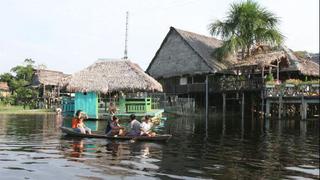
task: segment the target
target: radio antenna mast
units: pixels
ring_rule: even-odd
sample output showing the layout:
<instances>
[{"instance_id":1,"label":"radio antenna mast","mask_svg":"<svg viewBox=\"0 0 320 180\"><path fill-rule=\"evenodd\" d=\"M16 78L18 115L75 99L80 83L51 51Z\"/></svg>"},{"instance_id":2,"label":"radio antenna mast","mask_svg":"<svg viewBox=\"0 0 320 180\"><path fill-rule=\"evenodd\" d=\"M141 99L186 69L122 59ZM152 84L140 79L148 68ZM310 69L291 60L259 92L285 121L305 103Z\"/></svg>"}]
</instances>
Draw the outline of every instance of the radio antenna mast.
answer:
<instances>
[{"instance_id":1,"label":"radio antenna mast","mask_svg":"<svg viewBox=\"0 0 320 180\"><path fill-rule=\"evenodd\" d=\"M124 55L123 59L128 59L127 53L129 52L127 50L128 46L127 48L128 40L128 23L129 13L127 10L126 15L126 24L125 39L125 46Z\"/></svg>"}]
</instances>

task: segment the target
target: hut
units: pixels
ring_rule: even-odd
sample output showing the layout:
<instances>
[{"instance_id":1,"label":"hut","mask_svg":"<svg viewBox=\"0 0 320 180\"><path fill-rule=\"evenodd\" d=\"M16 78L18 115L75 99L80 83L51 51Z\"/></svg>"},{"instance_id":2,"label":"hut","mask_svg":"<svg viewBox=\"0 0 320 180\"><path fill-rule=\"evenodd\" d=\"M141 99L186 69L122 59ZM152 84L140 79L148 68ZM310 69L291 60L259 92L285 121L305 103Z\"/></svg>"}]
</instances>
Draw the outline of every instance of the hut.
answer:
<instances>
[{"instance_id":1,"label":"hut","mask_svg":"<svg viewBox=\"0 0 320 180\"><path fill-rule=\"evenodd\" d=\"M6 97L10 95L10 90L8 85L7 82L0 82L0 97Z\"/></svg>"},{"instance_id":2,"label":"hut","mask_svg":"<svg viewBox=\"0 0 320 180\"><path fill-rule=\"evenodd\" d=\"M58 106L60 102L60 94L64 89L65 88L68 81L69 75L59 71L48 70L44 69L36 69L34 73L32 81L32 85L33 87L38 89L39 91L39 100L40 98L39 104L40 102L39 107L42 108L50 108L54 106Z\"/></svg>"},{"instance_id":3,"label":"hut","mask_svg":"<svg viewBox=\"0 0 320 180\"><path fill-rule=\"evenodd\" d=\"M80 109L85 111L90 117L96 119L102 117L106 110L107 99L103 99L104 95L108 95L110 101L112 93L117 92L121 95L119 106L120 107L119 112L124 113L131 113L136 112L147 113L151 111L151 100L145 97L137 98L127 98L122 95L122 92L147 92L162 91L162 85L145 73L138 65L133 63L129 60L109 59L100 59L88 67L71 75L67 90L75 93L74 109L76 110ZM104 106L100 106L100 104L104 104Z\"/></svg>"}]
</instances>

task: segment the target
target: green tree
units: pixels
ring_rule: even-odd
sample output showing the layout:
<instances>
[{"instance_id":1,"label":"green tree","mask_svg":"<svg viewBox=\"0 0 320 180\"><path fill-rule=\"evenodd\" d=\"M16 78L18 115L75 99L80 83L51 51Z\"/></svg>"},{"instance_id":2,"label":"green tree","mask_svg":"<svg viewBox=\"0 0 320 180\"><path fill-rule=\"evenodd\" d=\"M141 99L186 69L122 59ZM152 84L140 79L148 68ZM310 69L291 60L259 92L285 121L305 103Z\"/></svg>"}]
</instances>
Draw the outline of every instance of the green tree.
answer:
<instances>
[{"instance_id":1,"label":"green tree","mask_svg":"<svg viewBox=\"0 0 320 180\"><path fill-rule=\"evenodd\" d=\"M30 86L32 83L32 79L34 71L34 66L35 62L31 59L25 59L23 64L22 65L18 65L12 68L11 70L12 74L10 73L5 73L1 75L0 76L0 81L8 82L9 87L12 93L11 99L10 102L15 102L12 104L19 105L23 105L24 107L29 106L33 107L35 106L38 94L38 91L34 89Z\"/></svg>"},{"instance_id":2,"label":"green tree","mask_svg":"<svg viewBox=\"0 0 320 180\"><path fill-rule=\"evenodd\" d=\"M220 60L226 57L231 53L235 53L241 50L242 56L242 60L245 56L250 56L251 52L250 50L253 46L257 45L266 44L273 46L279 45L283 42L284 37L278 29L277 26L279 22L279 18L274 15L273 13L262 7L258 3L251 0L248 0L243 2L230 4L232 5L228 13L225 21L216 20L215 22L211 23L208 27L211 35L220 36L224 41L223 45L215 50L214 55Z\"/></svg>"}]
</instances>

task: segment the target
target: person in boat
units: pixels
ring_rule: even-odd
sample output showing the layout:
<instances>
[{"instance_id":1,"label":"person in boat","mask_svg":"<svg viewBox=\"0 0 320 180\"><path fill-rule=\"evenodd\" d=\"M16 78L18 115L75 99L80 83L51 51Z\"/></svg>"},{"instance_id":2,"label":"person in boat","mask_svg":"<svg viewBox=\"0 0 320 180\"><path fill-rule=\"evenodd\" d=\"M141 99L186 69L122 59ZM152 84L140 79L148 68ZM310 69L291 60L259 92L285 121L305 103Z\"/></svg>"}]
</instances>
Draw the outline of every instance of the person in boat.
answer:
<instances>
[{"instance_id":1,"label":"person in boat","mask_svg":"<svg viewBox=\"0 0 320 180\"><path fill-rule=\"evenodd\" d=\"M108 109L109 113L111 117L114 116L117 110L117 108L113 102L110 102Z\"/></svg>"},{"instance_id":2,"label":"person in boat","mask_svg":"<svg viewBox=\"0 0 320 180\"><path fill-rule=\"evenodd\" d=\"M105 134L111 136L117 136L115 135L119 136L117 135L121 136L125 135L125 128L121 126L120 126L119 122L119 118L115 116L112 116L112 122L109 124L110 128L109 126L109 131Z\"/></svg>"},{"instance_id":3,"label":"person in boat","mask_svg":"<svg viewBox=\"0 0 320 180\"><path fill-rule=\"evenodd\" d=\"M154 131L153 133L151 129L153 125L153 123L152 125L151 119L149 115L146 115L143 119L143 121L141 125L141 130L142 128L141 135L142 136L155 136L156 134Z\"/></svg>"},{"instance_id":4,"label":"person in boat","mask_svg":"<svg viewBox=\"0 0 320 180\"><path fill-rule=\"evenodd\" d=\"M83 124L84 119L86 119L89 117L83 112L81 111L83 110L77 110L75 115L76 115L72 120L72 128L76 131L80 133L87 134L85 133L90 134L91 134L91 129L85 126L84 122Z\"/></svg>"},{"instance_id":5,"label":"person in boat","mask_svg":"<svg viewBox=\"0 0 320 180\"><path fill-rule=\"evenodd\" d=\"M135 114L131 114L130 117L130 128L131 128L127 135L130 136L140 136L141 134L141 124L136 118Z\"/></svg>"},{"instance_id":6,"label":"person in boat","mask_svg":"<svg viewBox=\"0 0 320 180\"><path fill-rule=\"evenodd\" d=\"M91 129L87 127L86 126L83 121L84 121L85 117L86 116L81 116L80 119L79 123L77 124L77 128L81 130L79 131L84 134L91 134Z\"/></svg>"}]
</instances>

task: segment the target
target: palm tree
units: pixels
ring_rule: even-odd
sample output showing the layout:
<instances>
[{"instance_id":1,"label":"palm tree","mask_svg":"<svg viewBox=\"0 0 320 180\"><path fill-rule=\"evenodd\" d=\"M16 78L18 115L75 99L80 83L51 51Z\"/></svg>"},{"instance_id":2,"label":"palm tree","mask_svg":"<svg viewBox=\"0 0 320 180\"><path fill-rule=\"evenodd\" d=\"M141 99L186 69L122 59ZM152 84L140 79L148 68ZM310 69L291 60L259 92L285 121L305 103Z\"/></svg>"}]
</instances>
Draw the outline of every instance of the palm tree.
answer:
<instances>
[{"instance_id":1,"label":"palm tree","mask_svg":"<svg viewBox=\"0 0 320 180\"><path fill-rule=\"evenodd\" d=\"M247 0L247 1L239 3L233 3L228 13L225 21L216 20L215 22L211 23L208 27L211 35L221 36L224 41L223 45L215 50L214 55L220 60L226 57L233 52L237 52L240 48L242 55L242 59L244 59L246 53L246 56L250 56L251 54L250 50L253 46L263 44L267 44L271 46L279 45L283 42L284 37L278 29L277 25L279 22L279 18L274 15L273 13L262 7L258 3L251 0Z\"/></svg>"}]
</instances>

